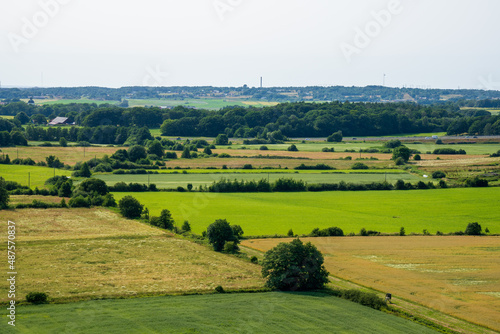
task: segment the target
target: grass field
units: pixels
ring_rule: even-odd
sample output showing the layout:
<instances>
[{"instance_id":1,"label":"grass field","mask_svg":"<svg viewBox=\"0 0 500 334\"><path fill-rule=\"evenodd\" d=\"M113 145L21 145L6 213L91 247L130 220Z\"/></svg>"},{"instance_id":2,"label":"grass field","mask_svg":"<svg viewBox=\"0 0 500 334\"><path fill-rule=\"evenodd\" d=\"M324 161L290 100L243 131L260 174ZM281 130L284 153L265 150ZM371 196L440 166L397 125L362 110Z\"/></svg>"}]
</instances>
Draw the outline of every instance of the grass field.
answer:
<instances>
[{"instance_id":1,"label":"grass field","mask_svg":"<svg viewBox=\"0 0 500 334\"><path fill-rule=\"evenodd\" d=\"M325 256L325 265L332 275L384 292L390 292L395 297L413 301L439 311L500 331L500 269L499 265L500 237L444 236L446 237L405 236L407 237L360 237L338 238L307 238L302 241L312 241ZM242 244L262 251L266 251L282 241L286 242L292 240L262 239L262 240L245 240Z\"/></svg>"},{"instance_id":2,"label":"grass field","mask_svg":"<svg viewBox=\"0 0 500 334\"><path fill-rule=\"evenodd\" d=\"M201 185L209 185L218 180L224 178L230 180L258 181L262 179L268 179L273 182L280 178L290 178L298 180L302 180L310 184L315 183L337 183L341 181L356 183L361 183L382 182L386 180L391 183L395 183L399 179L414 183L420 180L425 180L424 178L409 174L404 173L390 174L377 173L373 174L363 173L358 174L350 173L345 174L341 173L271 173L267 174L261 173L220 174L222 173L210 174L192 173L184 174L180 173L176 174L169 173L145 175L95 175L95 177L103 180L109 185L113 185L118 182L132 182L148 184L148 182L156 184L158 188L176 188L179 186L186 187L188 183L192 184L196 189Z\"/></svg>"},{"instance_id":3,"label":"grass field","mask_svg":"<svg viewBox=\"0 0 500 334\"><path fill-rule=\"evenodd\" d=\"M94 103L98 105L103 104L109 103L110 104L116 104L120 102L118 101L106 101L102 100L82 99L54 99L50 100L46 99L34 99L35 103L44 105L61 104L82 103ZM28 102L28 99L22 99L23 101Z\"/></svg>"},{"instance_id":4,"label":"grass field","mask_svg":"<svg viewBox=\"0 0 500 334\"><path fill-rule=\"evenodd\" d=\"M494 208L500 207L500 188L457 188L451 189L397 191L378 191L303 193L181 193L175 192L113 193L117 200L127 195L132 195L148 208L152 215L158 215L162 209L169 208L178 225L188 219L194 232L201 233L206 227L217 219L225 218L232 224L241 225L246 235L286 234L291 227L296 234L310 233L316 227L322 228L337 226L343 229L344 233L354 232L358 234L361 228L390 233L398 233L401 226L405 227L407 233L415 232L420 233L425 229L434 234L438 230L445 233L464 230L468 223L476 221L493 233L500 233L500 212Z\"/></svg>"},{"instance_id":5,"label":"grass field","mask_svg":"<svg viewBox=\"0 0 500 334\"><path fill-rule=\"evenodd\" d=\"M436 145L434 141L421 141L417 139L418 144L414 144L413 142L405 142L404 145L411 149L417 150L423 153L431 152L438 148L452 148L456 150L462 149L466 151L468 155L482 155L494 153L500 149L500 144L486 144L482 143L470 144L450 144ZM331 143L323 142L297 143L295 144L299 151L310 152L319 152L324 148L334 148L335 152L343 152L346 150L354 150L358 153L360 149L366 150L367 149L373 148L381 150L387 148L383 147L383 142L363 141L357 141L353 142ZM265 145L270 150L274 150L287 151L287 148L292 144L289 143L285 144L271 144ZM263 145L247 145L239 144L233 146L233 149L237 149L243 147L256 150ZM370 153L362 153L363 156L370 156ZM260 151L261 154L267 154L267 151ZM354 158L357 157L354 153L350 153ZM219 146L217 147L223 149L225 146Z\"/></svg>"},{"instance_id":6,"label":"grass field","mask_svg":"<svg viewBox=\"0 0 500 334\"><path fill-rule=\"evenodd\" d=\"M406 320L364 307L351 302L317 293L275 293L233 294L142 298L120 300L92 301L60 305L26 306L19 307L20 316L16 323L16 332L9 328L4 320L0 326L2 333L165 333L354 333L400 333L417 334L436 333L431 330Z\"/></svg>"},{"instance_id":7,"label":"grass field","mask_svg":"<svg viewBox=\"0 0 500 334\"><path fill-rule=\"evenodd\" d=\"M227 106L234 106L249 107L247 106L259 107L277 105L277 102L253 101L249 101L237 99L232 99L204 98L202 99L187 99L183 100L165 99L128 99L129 105L130 106L179 106L192 107L200 109L218 110Z\"/></svg>"},{"instance_id":8,"label":"grass field","mask_svg":"<svg viewBox=\"0 0 500 334\"><path fill-rule=\"evenodd\" d=\"M5 232L8 220L16 222L16 250L17 286L16 294L20 301L29 291L42 291L57 299L84 299L104 297L113 297L182 292L212 291L218 285L223 285L226 289L257 288L264 286L259 266L235 257L214 252L208 248L191 242L173 237L163 231L135 221L121 218L114 212L100 208L92 209L50 209L42 210L28 209L12 211L0 211L0 228ZM4 283L0 288L0 302L6 302L8 286ZM0 265L0 270L7 272L7 260ZM0 242L0 247L6 250L7 238Z\"/></svg>"},{"instance_id":9,"label":"grass field","mask_svg":"<svg viewBox=\"0 0 500 334\"><path fill-rule=\"evenodd\" d=\"M8 154L11 160L17 158L24 159L29 157L35 161L47 161L44 159L50 155L58 157L60 161L66 164L73 165L79 161L86 161L96 157L101 158L106 154L110 156L119 149L124 147L103 147L99 146L91 147L60 147L56 146L50 147L43 147L30 146L26 147L4 147L0 149L3 154Z\"/></svg>"},{"instance_id":10,"label":"grass field","mask_svg":"<svg viewBox=\"0 0 500 334\"><path fill-rule=\"evenodd\" d=\"M32 166L22 165L6 165L0 164L0 176L9 181L14 181L19 183L24 186L26 186L30 183L32 190L36 187L43 188L46 180L56 175L62 175L71 176L72 171L60 169L55 169L47 167Z\"/></svg>"}]
</instances>

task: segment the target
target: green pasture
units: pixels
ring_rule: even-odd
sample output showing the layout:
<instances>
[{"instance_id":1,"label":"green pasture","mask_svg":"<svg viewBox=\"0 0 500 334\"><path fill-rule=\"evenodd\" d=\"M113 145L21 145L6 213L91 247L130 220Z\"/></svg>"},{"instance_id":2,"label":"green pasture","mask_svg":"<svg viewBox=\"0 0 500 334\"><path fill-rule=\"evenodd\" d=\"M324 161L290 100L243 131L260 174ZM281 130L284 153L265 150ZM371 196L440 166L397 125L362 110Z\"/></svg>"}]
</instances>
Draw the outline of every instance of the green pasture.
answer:
<instances>
[{"instance_id":1,"label":"green pasture","mask_svg":"<svg viewBox=\"0 0 500 334\"><path fill-rule=\"evenodd\" d=\"M14 119L15 116L9 115L0 115L0 118L7 119Z\"/></svg>"},{"instance_id":2,"label":"green pasture","mask_svg":"<svg viewBox=\"0 0 500 334\"><path fill-rule=\"evenodd\" d=\"M0 326L2 333L189 333L377 333L435 333L434 331L415 323L338 298L319 293L286 293L273 292L267 293L202 295L91 301L67 304L58 304L34 306L17 306L16 328L8 326L6 317Z\"/></svg>"},{"instance_id":3,"label":"green pasture","mask_svg":"<svg viewBox=\"0 0 500 334\"><path fill-rule=\"evenodd\" d=\"M189 182L196 188L202 185L208 185L223 178L230 180L249 181L258 181L262 179L268 179L271 183L281 178L290 178L298 180L302 180L310 184L319 183L338 183L341 181L355 183L361 183L382 182L386 180L387 182L394 183L399 179L409 182L415 183L420 180L426 180L421 177L410 174L388 174L378 173L374 174L362 173L358 174L350 173L288 173L284 174L280 173L254 173L224 174L220 173L212 174L190 173L186 174L180 173L176 174L168 173L170 174L161 173L163 174L118 175L114 174L98 175L93 176L103 180L109 185L113 185L119 182L131 183L130 182L147 184L154 183L159 188L176 188L179 186L186 187Z\"/></svg>"},{"instance_id":4,"label":"green pasture","mask_svg":"<svg viewBox=\"0 0 500 334\"><path fill-rule=\"evenodd\" d=\"M479 222L484 229L488 228L493 233L500 233L500 187L488 188L458 188L427 190L394 191L352 191L281 193L225 193L173 192L115 193L114 197L118 200L127 195L135 197L150 210L151 215L159 215L162 209L169 209L179 226L187 219L195 233L201 233L206 227L217 219L226 219L232 224L241 225L246 235L259 235L286 234L291 227L296 234L310 233L315 227L324 228L334 226L342 228L345 233L353 232L358 233L363 228L388 233L396 233L404 226L407 233L421 233L425 229L434 234L437 230L446 233L464 230L469 222Z\"/></svg>"},{"instance_id":5,"label":"green pasture","mask_svg":"<svg viewBox=\"0 0 500 334\"><path fill-rule=\"evenodd\" d=\"M70 99L50 100L35 100L36 105L37 104L41 104L46 105L59 104L84 103L90 103L88 104L94 103L98 105L103 104L116 104L120 102L121 101L116 101L112 100L108 101L103 100L99 100L87 99L83 98L81 99Z\"/></svg>"},{"instance_id":6,"label":"green pasture","mask_svg":"<svg viewBox=\"0 0 500 334\"><path fill-rule=\"evenodd\" d=\"M163 106L170 107L179 106L192 107L200 109L210 109L217 110L224 107L229 106L241 106L243 107L248 106L239 101L220 99L187 99L183 100L165 99L129 99L128 101L130 107L135 106L155 106L159 107Z\"/></svg>"},{"instance_id":7,"label":"green pasture","mask_svg":"<svg viewBox=\"0 0 500 334\"><path fill-rule=\"evenodd\" d=\"M417 150L424 154L429 151L431 152L438 148L451 148L457 150L462 149L466 151L468 155L477 155L494 153L500 149L500 144L451 144L437 145L433 140L416 144L409 142L402 143L409 148ZM368 149L373 148L381 150L386 149L383 145L383 142L372 142L374 141L365 142L359 141L361 142L353 142L331 143L323 142L297 143L295 144L299 151L314 152L319 152L324 148L334 148L335 152L345 152L345 150L356 150L352 155L353 158L359 157L354 154L357 153L359 155L359 149ZM265 145L270 150L286 151L291 144L287 143L288 144L271 144ZM261 145L246 145L239 144L230 146L234 149L240 149L244 147L248 149L258 150ZM377 153L362 153L362 157L367 157ZM227 148L227 146L217 146L217 148L222 149ZM267 151L262 151L263 155ZM420 142L417 138L415 141ZM469 140L474 141L474 139Z\"/></svg>"},{"instance_id":8,"label":"green pasture","mask_svg":"<svg viewBox=\"0 0 500 334\"><path fill-rule=\"evenodd\" d=\"M56 175L62 175L71 176L71 171L67 170L57 169L46 167L35 166L19 165L6 165L0 164L0 176L9 181L15 181L19 183L24 186L28 186L28 180L30 180L30 185L33 190L36 187L43 188L46 180Z\"/></svg>"}]
</instances>

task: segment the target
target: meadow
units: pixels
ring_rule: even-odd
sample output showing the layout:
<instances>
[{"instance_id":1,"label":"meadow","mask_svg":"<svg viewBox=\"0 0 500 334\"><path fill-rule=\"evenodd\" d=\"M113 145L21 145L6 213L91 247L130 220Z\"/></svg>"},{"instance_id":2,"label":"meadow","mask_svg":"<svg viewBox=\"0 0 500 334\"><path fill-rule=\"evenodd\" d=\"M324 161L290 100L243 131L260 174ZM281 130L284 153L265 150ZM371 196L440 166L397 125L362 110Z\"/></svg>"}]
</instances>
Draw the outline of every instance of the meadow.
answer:
<instances>
[{"instance_id":1,"label":"meadow","mask_svg":"<svg viewBox=\"0 0 500 334\"><path fill-rule=\"evenodd\" d=\"M390 292L393 296L393 302L398 305L405 300L410 300L436 311L445 313L500 332L500 271L499 267L500 237L446 236L442 237L430 236L393 237L307 238L301 240L312 242L325 255L325 266L333 276L371 288L381 292ZM261 239L243 241L243 245L265 252L280 242L287 242L292 239Z\"/></svg>"},{"instance_id":2,"label":"meadow","mask_svg":"<svg viewBox=\"0 0 500 334\"><path fill-rule=\"evenodd\" d=\"M113 185L119 182L124 182L128 183L132 182L145 184L154 183L159 188L176 188L180 186L186 188L187 184L191 184L196 188L202 185L208 185L223 178L228 180L251 181L258 181L262 179L268 179L271 183L281 178L291 178L297 180L302 180L310 184L319 183L338 183L342 181L347 182L358 183L385 182L394 183L399 179L409 182L415 183L425 179L415 175L404 173L390 173L386 174L382 173L361 173L357 174L353 173L279 173L275 172L267 174L263 171L259 173L233 173L229 174L217 173L212 174L192 173L182 174L184 173L165 173L145 175L118 175L114 174L96 175L93 177L103 180L109 185Z\"/></svg>"},{"instance_id":3,"label":"meadow","mask_svg":"<svg viewBox=\"0 0 500 334\"><path fill-rule=\"evenodd\" d=\"M181 106L202 109L217 110L229 106L235 106L246 107L251 106L256 107L260 107L279 104L275 102L255 101L248 101L240 99L236 99L204 98L199 99L184 99L180 100L172 99L128 99L129 106L143 106L170 107Z\"/></svg>"},{"instance_id":4,"label":"meadow","mask_svg":"<svg viewBox=\"0 0 500 334\"><path fill-rule=\"evenodd\" d=\"M120 300L89 301L71 304L31 306L22 306L18 309L20 314L15 331L8 329L5 320L0 325L3 333L128 333L321 333L353 333L360 334L383 333L399 333L418 334L435 333L435 331L403 319L347 301L319 293L273 293L202 295L165 297L139 298Z\"/></svg>"},{"instance_id":5,"label":"meadow","mask_svg":"<svg viewBox=\"0 0 500 334\"><path fill-rule=\"evenodd\" d=\"M334 226L341 227L346 234L352 232L359 233L361 228L387 233L399 232L400 227L405 227L407 233L421 233L425 229L434 234L439 231L446 233L462 230L471 222L478 222L493 233L500 233L500 212L494 209L500 207L500 188L457 188L426 190L394 191L325 192L317 193L308 192L294 193L201 193L157 192L135 193L113 193L117 201L127 195L132 195L148 208L152 215L158 215L162 209L169 209L179 226L183 221L188 220L194 232L201 233L206 227L217 219L226 219L232 224L241 225L246 235L263 235L286 234L290 228L297 234L308 234L316 227L323 228Z\"/></svg>"},{"instance_id":6,"label":"meadow","mask_svg":"<svg viewBox=\"0 0 500 334\"><path fill-rule=\"evenodd\" d=\"M102 298L118 298L124 296L157 295L163 293L200 292L212 291L217 285L223 285L226 289L261 288L263 284L259 266L232 256L214 252L207 247L174 237L169 233L134 220L123 219L115 212L101 208L87 209L27 209L12 211L0 211L0 229L7 230L7 220L16 222L16 265L18 269L16 294L18 300L23 300L27 293L33 291L42 291L48 293L51 298L61 301ZM8 300L8 285L0 285L0 303ZM8 272L5 260L0 266L2 272ZM1 248L6 248L7 239L0 241Z\"/></svg>"},{"instance_id":7,"label":"meadow","mask_svg":"<svg viewBox=\"0 0 500 334\"><path fill-rule=\"evenodd\" d=\"M485 155L493 153L500 149L500 143L492 144L479 143L473 144L435 144L435 140L421 140L417 139L416 141L404 141L403 144L413 150L417 150L423 153L432 152L436 149L443 148L451 148L457 150L462 149L466 151L467 155ZM345 141L341 143L315 142L309 142L303 143L299 142L295 143L297 150L307 152L319 152L324 148L334 148L335 152L345 152L345 150L356 150L351 155L353 158L358 157L360 149L377 149L381 150L386 149L383 145L384 141ZM286 151L291 144L270 144L266 145L269 150ZM250 145L238 144L233 146L233 149L240 149L243 147L256 150L263 145ZM474 141L474 139L465 140L456 140L459 142ZM365 157L371 153L362 153L362 154ZM223 150L224 146L217 146ZM267 155L266 151L260 152Z\"/></svg>"},{"instance_id":8,"label":"meadow","mask_svg":"<svg viewBox=\"0 0 500 334\"><path fill-rule=\"evenodd\" d=\"M50 167L33 166L25 165L8 165L0 164L0 176L9 181L14 181L19 183L24 186L28 186L30 183L32 190L36 187L41 188L45 187L44 182L55 175L60 175L71 176L72 171L68 170L50 168Z\"/></svg>"}]
</instances>

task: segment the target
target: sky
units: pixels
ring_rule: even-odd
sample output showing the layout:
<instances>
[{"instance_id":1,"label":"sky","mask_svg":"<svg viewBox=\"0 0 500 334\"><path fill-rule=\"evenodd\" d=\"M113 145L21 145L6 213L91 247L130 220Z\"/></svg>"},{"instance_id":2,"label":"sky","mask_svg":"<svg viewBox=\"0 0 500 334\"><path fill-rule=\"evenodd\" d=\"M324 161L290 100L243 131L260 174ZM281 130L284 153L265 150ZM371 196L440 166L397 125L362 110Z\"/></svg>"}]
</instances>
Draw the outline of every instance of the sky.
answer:
<instances>
[{"instance_id":1,"label":"sky","mask_svg":"<svg viewBox=\"0 0 500 334\"><path fill-rule=\"evenodd\" d=\"M261 76L265 87L282 86L351 86L384 85L394 87L500 89L500 46L498 42L500 1L494 0L187 0L0 0L0 81L2 86L34 86L53 87L96 86L111 87L134 86L259 86Z\"/></svg>"}]
</instances>

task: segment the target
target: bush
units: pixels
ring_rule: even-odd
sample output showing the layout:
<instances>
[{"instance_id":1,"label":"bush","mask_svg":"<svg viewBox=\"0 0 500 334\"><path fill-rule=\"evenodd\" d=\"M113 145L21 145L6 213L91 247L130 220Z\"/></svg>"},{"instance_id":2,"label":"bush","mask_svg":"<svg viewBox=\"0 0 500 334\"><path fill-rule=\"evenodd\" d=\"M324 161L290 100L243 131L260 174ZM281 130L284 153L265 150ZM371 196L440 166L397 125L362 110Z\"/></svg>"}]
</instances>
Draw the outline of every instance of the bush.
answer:
<instances>
[{"instance_id":1,"label":"bush","mask_svg":"<svg viewBox=\"0 0 500 334\"><path fill-rule=\"evenodd\" d=\"M119 208L122 215L127 218L139 218L141 215L143 208L143 206L138 200L131 196L124 196L119 202Z\"/></svg>"},{"instance_id":2,"label":"bush","mask_svg":"<svg viewBox=\"0 0 500 334\"><path fill-rule=\"evenodd\" d=\"M33 304L43 304L48 303L48 296L46 293L40 292L31 292L26 295L26 301Z\"/></svg>"},{"instance_id":3,"label":"bush","mask_svg":"<svg viewBox=\"0 0 500 334\"><path fill-rule=\"evenodd\" d=\"M355 170L364 169L369 169L369 167L363 163L359 162L357 162L351 166L351 169Z\"/></svg>"},{"instance_id":4,"label":"bush","mask_svg":"<svg viewBox=\"0 0 500 334\"><path fill-rule=\"evenodd\" d=\"M68 203L68 206L74 208L82 207L89 208L91 205L90 200L86 197L81 196L83 195L78 195L78 196L71 198Z\"/></svg>"},{"instance_id":5,"label":"bush","mask_svg":"<svg viewBox=\"0 0 500 334\"><path fill-rule=\"evenodd\" d=\"M481 235L482 228L481 225L476 222L472 222L474 223L469 223L466 228L465 233L467 235Z\"/></svg>"},{"instance_id":6,"label":"bush","mask_svg":"<svg viewBox=\"0 0 500 334\"><path fill-rule=\"evenodd\" d=\"M413 159L416 161L420 161L421 160L421 156L418 154L416 154Z\"/></svg>"},{"instance_id":7,"label":"bush","mask_svg":"<svg viewBox=\"0 0 500 334\"><path fill-rule=\"evenodd\" d=\"M446 177L446 174L444 172L440 171L436 171L432 173L432 178L436 179L440 179Z\"/></svg>"},{"instance_id":8,"label":"bush","mask_svg":"<svg viewBox=\"0 0 500 334\"><path fill-rule=\"evenodd\" d=\"M343 138L343 136L342 131L338 131L331 134L331 135L327 137L327 142L341 142Z\"/></svg>"},{"instance_id":9,"label":"bush","mask_svg":"<svg viewBox=\"0 0 500 334\"><path fill-rule=\"evenodd\" d=\"M257 264L258 262L258 258L256 256L252 256L250 259L251 263Z\"/></svg>"},{"instance_id":10,"label":"bush","mask_svg":"<svg viewBox=\"0 0 500 334\"><path fill-rule=\"evenodd\" d=\"M260 146L259 150L268 150L268 147L263 145L264 146Z\"/></svg>"},{"instance_id":11,"label":"bush","mask_svg":"<svg viewBox=\"0 0 500 334\"><path fill-rule=\"evenodd\" d=\"M262 276L267 279L266 285L272 289L297 291L298 290L307 290L320 289L329 281L328 277L329 273L325 268L323 264L324 259L320 251L313 245L309 242L304 245L301 240L296 239L289 243L281 243L265 253L262 263Z\"/></svg>"},{"instance_id":12,"label":"bush","mask_svg":"<svg viewBox=\"0 0 500 334\"><path fill-rule=\"evenodd\" d=\"M383 146L387 148L396 148L402 145L401 141L396 139L397 140L390 140L386 142L385 142Z\"/></svg>"},{"instance_id":13,"label":"bush","mask_svg":"<svg viewBox=\"0 0 500 334\"><path fill-rule=\"evenodd\" d=\"M473 178L468 178L465 182L466 187L488 187L488 181L484 179L482 179L477 176Z\"/></svg>"},{"instance_id":14,"label":"bush","mask_svg":"<svg viewBox=\"0 0 500 334\"><path fill-rule=\"evenodd\" d=\"M234 241L227 241L224 245L223 251L226 253L231 253L229 254L236 253L239 249L237 245Z\"/></svg>"},{"instance_id":15,"label":"bush","mask_svg":"<svg viewBox=\"0 0 500 334\"><path fill-rule=\"evenodd\" d=\"M181 228L183 232L187 232L191 231L191 227L188 221L184 221L184 222Z\"/></svg>"},{"instance_id":16,"label":"bush","mask_svg":"<svg viewBox=\"0 0 500 334\"><path fill-rule=\"evenodd\" d=\"M396 165L400 166L405 164L405 160L401 157L398 157L397 159L396 157L395 164Z\"/></svg>"},{"instance_id":17,"label":"bush","mask_svg":"<svg viewBox=\"0 0 500 334\"><path fill-rule=\"evenodd\" d=\"M289 151L298 151L298 150L295 144L293 144L286 149Z\"/></svg>"},{"instance_id":18,"label":"bush","mask_svg":"<svg viewBox=\"0 0 500 334\"><path fill-rule=\"evenodd\" d=\"M287 234L287 236L292 237L294 236L294 233L292 229L290 229Z\"/></svg>"},{"instance_id":19,"label":"bush","mask_svg":"<svg viewBox=\"0 0 500 334\"><path fill-rule=\"evenodd\" d=\"M376 295L376 294L353 289L348 289L350 290L345 290L341 292L341 298L355 302L365 306L367 306L377 310L379 310L387 306L386 301Z\"/></svg>"},{"instance_id":20,"label":"bush","mask_svg":"<svg viewBox=\"0 0 500 334\"><path fill-rule=\"evenodd\" d=\"M406 234L405 229L406 228L402 227L400 229L399 235L401 236L405 236Z\"/></svg>"},{"instance_id":21,"label":"bush","mask_svg":"<svg viewBox=\"0 0 500 334\"><path fill-rule=\"evenodd\" d=\"M222 286L221 287L220 285L216 287L215 290L217 293L225 293L225 291Z\"/></svg>"}]
</instances>

